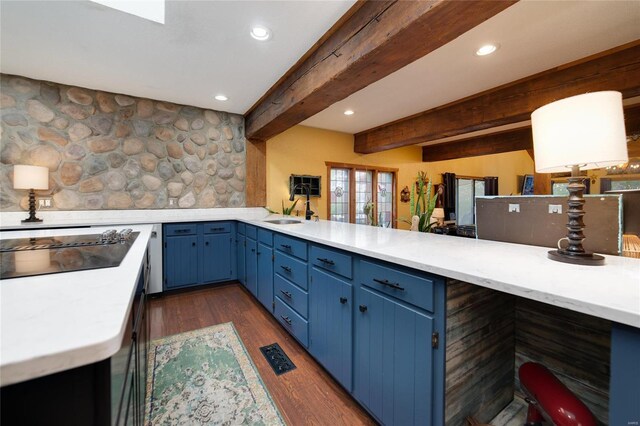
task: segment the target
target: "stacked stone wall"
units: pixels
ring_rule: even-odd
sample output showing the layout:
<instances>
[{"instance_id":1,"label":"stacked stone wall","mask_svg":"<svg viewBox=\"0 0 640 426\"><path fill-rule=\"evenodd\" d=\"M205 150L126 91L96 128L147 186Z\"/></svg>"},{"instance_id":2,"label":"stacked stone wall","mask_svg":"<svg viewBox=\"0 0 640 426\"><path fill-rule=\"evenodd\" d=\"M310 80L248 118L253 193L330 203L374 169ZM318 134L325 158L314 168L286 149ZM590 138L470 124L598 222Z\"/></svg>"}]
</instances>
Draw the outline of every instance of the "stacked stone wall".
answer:
<instances>
[{"instance_id":1,"label":"stacked stone wall","mask_svg":"<svg viewBox=\"0 0 640 426\"><path fill-rule=\"evenodd\" d=\"M2 74L0 78L1 145L0 150L0 209L5 212L27 209L27 191L13 189L13 164L45 165L50 171L49 191L37 191L37 196L52 196L54 210L131 209L236 207L245 206L246 144L244 133L244 118L240 115L58 84ZM170 206L170 197L176 200L175 206Z\"/></svg>"}]
</instances>

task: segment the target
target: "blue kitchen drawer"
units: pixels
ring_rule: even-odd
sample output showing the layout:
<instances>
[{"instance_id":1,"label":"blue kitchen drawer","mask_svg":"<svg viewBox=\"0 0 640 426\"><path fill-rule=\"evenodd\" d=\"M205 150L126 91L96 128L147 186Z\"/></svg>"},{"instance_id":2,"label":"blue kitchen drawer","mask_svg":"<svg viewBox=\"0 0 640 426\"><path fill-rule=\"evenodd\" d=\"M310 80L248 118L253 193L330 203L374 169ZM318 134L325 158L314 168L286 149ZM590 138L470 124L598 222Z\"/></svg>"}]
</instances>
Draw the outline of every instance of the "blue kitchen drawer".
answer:
<instances>
[{"instance_id":1,"label":"blue kitchen drawer","mask_svg":"<svg viewBox=\"0 0 640 426\"><path fill-rule=\"evenodd\" d=\"M204 224L204 234L223 233L229 233L231 230L231 224L228 222L209 222Z\"/></svg>"},{"instance_id":2,"label":"blue kitchen drawer","mask_svg":"<svg viewBox=\"0 0 640 426\"><path fill-rule=\"evenodd\" d=\"M312 264L318 267L342 276L349 279L353 278L352 256L336 252L336 251L318 247L313 245L310 249L310 256Z\"/></svg>"},{"instance_id":3,"label":"blue kitchen drawer","mask_svg":"<svg viewBox=\"0 0 640 426\"><path fill-rule=\"evenodd\" d=\"M423 309L433 312L434 300L434 281L424 277L403 272L397 269L369 262L362 260L360 263L361 277L363 285L389 295Z\"/></svg>"},{"instance_id":4,"label":"blue kitchen drawer","mask_svg":"<svg viewBox=\"0 0 640 426\"><path fill-rule=\"evenodd\" d=\"M274 313L276 318L285 328L290 333L305 347L308 347L308 322L287 305L277 296L275 299L275 311Z\"/></svg>"},{"instance_id":5,"label":"blue kitchen drawer","mask_svg":"<svg viewBox=\"0 0 640 426\"><path fill-rule=\"evenodd\" d=\"M293 257L277 251L276 250L274 267L274 271L303 289L308 291L308 283L307 264Z\"/></svg>"},{"instance_id":6,"label":"blue kitchen drawer","mask_svg":"<svg viewBox=\"0 0 640 426\"><path fill-rule=\"evenodd\" d=\"M245 235L246 230L246 226L245 223L239 222L237 224L237 232L242 235Z\"/></svg>"},{"instance_id":7,"label":"blue kitchen drawer","mask_svg":"<svg viewBox=\"0 0 640 426\"><path fill-rule=\"evenodd\" d=\"M274 278L274 290L276 295L304 318L308 319L308 293L302 290L281 276L276 274Z\"/></svg>"},{"instance_id":8,"label":"blue kitchen drawer","mask_svg":"<svg viewBox=\"0 0 640 426\"><path fill-rule=\"evenodd\" d=\"M246 227L245 234L247 238L250 238L254 240L257 240L257 228L254 226L250 225L246 225Z\"/></svg>"},{"instance_id":9,"label":"blue kitchen drawer","mask_svg":"<svg viewBox=\"0 0 640 426\"><path fill-rule=\"evenodd\" d=\"M164 236L176 236L193 235L197 234L197 223L185 223L183 224L168 224L164 225Z\"/></svg>"},{"instance_id":10,"label":"blue kitchen drawer","mask_svg":"<svg viewBox=\"0 0 640 426\"><path fill-rule=\"evenodd\" d=\"M279 234L276 234L274 241L275 247L276 249L306 261L308 259L307 254L307 244L306 242Z\"/></svg>"},{"instance_id":11,"label":"blue kitchen drawer","mask_svg":"<svg viewBox=\"0 0 640 426\"><path fill-rule=\"evenodd\" d=\"M262 229L258 229L258 241L270 247L274 246L273 245L273 232L266 230Z\"/></svg>"}]
</instances>

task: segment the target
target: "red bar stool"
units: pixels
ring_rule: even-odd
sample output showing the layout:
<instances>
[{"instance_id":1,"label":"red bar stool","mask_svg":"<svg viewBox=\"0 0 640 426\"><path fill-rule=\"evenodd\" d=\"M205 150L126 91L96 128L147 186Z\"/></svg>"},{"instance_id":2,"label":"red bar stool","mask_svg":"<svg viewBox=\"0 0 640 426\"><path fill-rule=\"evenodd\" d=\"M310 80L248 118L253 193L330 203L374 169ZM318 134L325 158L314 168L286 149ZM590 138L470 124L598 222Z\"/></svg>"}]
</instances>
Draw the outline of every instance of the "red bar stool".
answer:
<instances>
[{"instance_id":1,"label":"red bar stool","mask_svg":"<svg viewBox=\"0 0 640 426\"><path fill-rule=\"evenodd\" d=\"M564 384L543 365L532 362L526 362L519 368L519 375L521 386L527 397L526 399L529 404L526 426L541 426L543 419L557 426L596 426L597 422L595 417L584 403L577 398Z\"/></svg>"}]
</instances>

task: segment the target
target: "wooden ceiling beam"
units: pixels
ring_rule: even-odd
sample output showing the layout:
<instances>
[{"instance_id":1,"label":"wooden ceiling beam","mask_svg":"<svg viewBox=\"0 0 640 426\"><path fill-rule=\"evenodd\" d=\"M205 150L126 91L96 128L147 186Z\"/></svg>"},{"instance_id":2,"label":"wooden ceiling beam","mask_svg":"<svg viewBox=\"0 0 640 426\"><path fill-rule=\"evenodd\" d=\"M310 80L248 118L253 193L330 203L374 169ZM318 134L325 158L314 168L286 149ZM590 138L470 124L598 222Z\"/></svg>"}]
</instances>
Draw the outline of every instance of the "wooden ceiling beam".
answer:
<instances>
[{"instance_id":1,"label":"wooden ceiling beam","mask_svg":"<svg viewBox=\"0 0 640 426\"><path fill-rule=\"evenodd\" d=\"M616 90L622 92L624 99L640 95L640 40L631 43L576 62L557 67L518 81L492 89L447 105L356 134L354 151L358 153L373 153L404 146L416 144L528 120L535 109L555 100L592 91L607 90Z\"/></svg>"},{"instance_id":2,"label":"wooden ceiling beam","mask_svg":"<svg viewBox=\"0 0 640 426\"><path fill-rule=\"evenodd\" d=\"M431 162L486 155L522 150L526 150L533 149L533 144L531 127L524 128L493 134L480 136L468 139L425 146L423 147L422 158L422 162Z\"/></svg>"},{"instance_id":3,"label":"wooden ceiling beam","mask_svg":"<svg viewBox=\"0 0 640 426\"><path fill-rule=\"evenodd\" d=\"M403 67L451 41L515 3L517 0L496 1L478 0L462 1L440 0L423 1L362 1L357 4L357 10L331 30L331 34L300 62L293 67L245 116L246 136L254 140L266 140L309 118L322 110Z\"/></svg>"},{"instance_id":4,"label":"wooden ceiling beam","mask_svg":"<svg viewBox=\"0 0 640 426\"><path fill-rule=\"evenodd\" d=\"M526 150L531 158L534 159L532 132L531 126L521 128L449 142L431 145L423 146L422 155L423 162L431 162L494 154L522 150ZM640 105L626 106L624 112L626 133L630 135L640 133ZM629 152L629 156L637 156L635 149Z\"/></svg>"}]
</instances>

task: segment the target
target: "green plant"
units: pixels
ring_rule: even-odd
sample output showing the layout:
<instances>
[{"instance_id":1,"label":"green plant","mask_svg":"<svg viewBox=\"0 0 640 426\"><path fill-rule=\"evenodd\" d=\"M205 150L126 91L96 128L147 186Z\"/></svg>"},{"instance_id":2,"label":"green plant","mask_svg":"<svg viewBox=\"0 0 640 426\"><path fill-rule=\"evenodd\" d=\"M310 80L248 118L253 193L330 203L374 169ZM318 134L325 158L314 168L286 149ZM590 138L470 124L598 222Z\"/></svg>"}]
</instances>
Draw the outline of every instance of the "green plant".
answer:
<instances>
[{"instance_id":1,"label":"green plant","mask_svg":"<svg viewBox=\"0 0 640 426\"><path fill-rule=\"evenodd\" d=\"M411 218L415 216L419 217L418 228L418 232L429 232L433 224L431 222L431 216L435 207L437 198L437 194L431 196L432 188L432 182L427 176L425 172L419 172L416 178L416 185L413 186L414 188L410 195L410 210ZM411 219L403 218L402 221L411 225Z\"/></svg>"},{"instance_id":2,"label":"green plant","mask_svg":"<svg viewBox=\"0 0 640 426\"><path fill-rule=\"evenodd\" d=\"M284 205L284 201L282 201L282 214L285 215L291 215L299 199L295 199L291 205L287 209ZM280 214L280 212L276 211L273 210L268 207L263 207L271 214Z\"/></svg>"},{"instance_id":3,"label":"green plant","mask_svg":"<svg viewBox=\"0 0 640 426\"><path fill-rule=\"evenodd\" d=\"M289 208L285 208L284 203L284 201L282 201L282 207L283 215L291 215L299 199L295 199Z\"/></svg>"}]
</instances>

